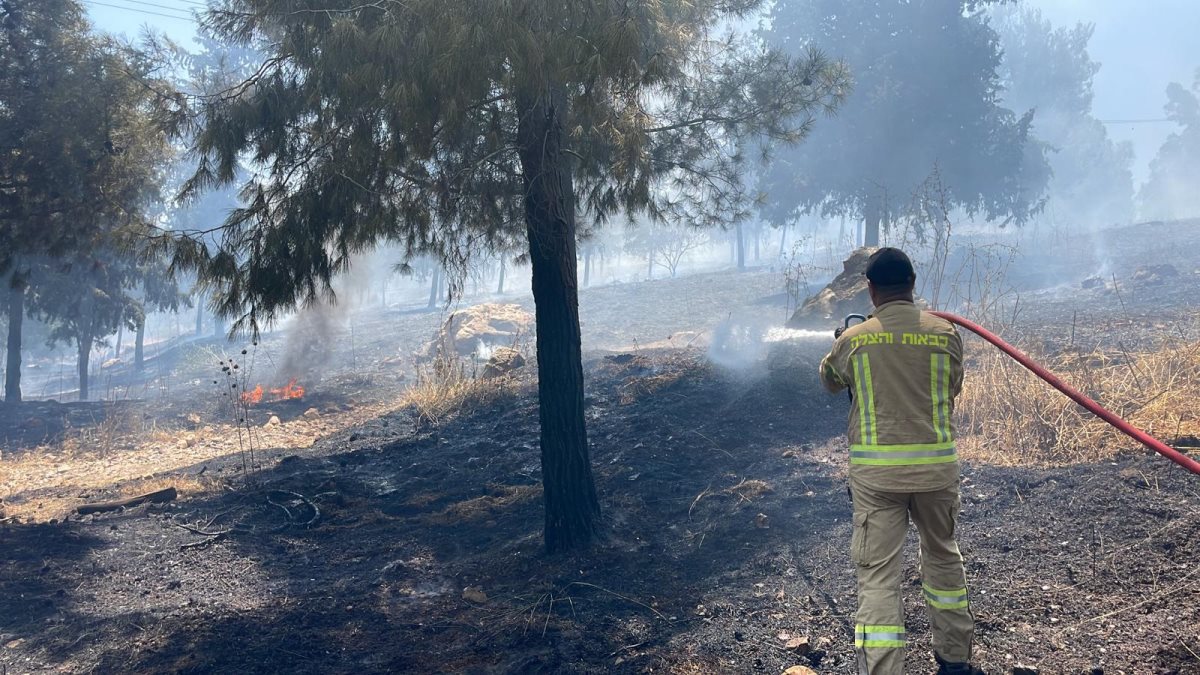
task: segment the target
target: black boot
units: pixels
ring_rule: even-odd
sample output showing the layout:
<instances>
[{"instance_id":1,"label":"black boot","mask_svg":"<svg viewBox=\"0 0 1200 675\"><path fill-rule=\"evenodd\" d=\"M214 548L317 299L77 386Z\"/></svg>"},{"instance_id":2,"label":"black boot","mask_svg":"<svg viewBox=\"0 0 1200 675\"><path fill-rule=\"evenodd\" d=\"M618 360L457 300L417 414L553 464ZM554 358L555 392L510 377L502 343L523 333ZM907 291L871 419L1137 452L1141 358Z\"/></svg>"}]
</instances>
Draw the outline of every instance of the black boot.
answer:
<instances>
[{"instance_id":1,"label":"black boot","mask_svg":"<svg viewBox=\"0 0 1200 675\"><path fill-rule=\"evenodd\" d=\"M937 675L987 675L984 671L966 662L948 662L935 653L935 659L939 666Z\"/></svg>"}]
</instances>

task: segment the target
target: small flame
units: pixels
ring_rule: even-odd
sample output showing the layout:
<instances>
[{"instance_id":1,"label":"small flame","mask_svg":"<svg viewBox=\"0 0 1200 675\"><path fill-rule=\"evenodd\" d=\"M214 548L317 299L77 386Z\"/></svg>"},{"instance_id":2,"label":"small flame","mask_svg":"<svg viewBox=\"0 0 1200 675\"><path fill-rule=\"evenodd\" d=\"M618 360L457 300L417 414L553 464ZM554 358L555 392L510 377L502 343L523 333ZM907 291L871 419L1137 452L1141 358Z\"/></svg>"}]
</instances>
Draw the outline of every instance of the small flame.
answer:
<instances>
[{"instance_id":1,"label":"small flame","mask_svg":"<svg viewBox=\"0 0 1200 675\"><path fill-rule=\"evenodd\" d=\"M241 397L243 403L256 404L262 400L264 393L262 385L261 384L256 386L254 390L242 392Z\"/></svg>"},{"instance_id":2,"label":"small flame","mask_svg":"<svg viewBox=\"0 0 1200 675\"><path fill-rule=\"evenodd\" d=\"M270 393L276 396L279 400L296 399L302 398L305 392L304 387L296 384L296 378L291 378L286 386L279 388L270 389Z\"/></svg>"},{"instance_id":3,"label":"small flame","mask_svg":"<svg viewBox=\"0 0 1200 675\"><path fill-rule=\"evenodd\" d=\"M273 397L272 400L280 400L299 399L304 396L305 390L303 386L297 385L296 378L291 378L286 386L265 390L261 384L257 385L253 390L245 391L241 394L241 399L243 403L252 405L260 403L263 399L265 394L268 393Z\"/></svg>"}]
</instances>

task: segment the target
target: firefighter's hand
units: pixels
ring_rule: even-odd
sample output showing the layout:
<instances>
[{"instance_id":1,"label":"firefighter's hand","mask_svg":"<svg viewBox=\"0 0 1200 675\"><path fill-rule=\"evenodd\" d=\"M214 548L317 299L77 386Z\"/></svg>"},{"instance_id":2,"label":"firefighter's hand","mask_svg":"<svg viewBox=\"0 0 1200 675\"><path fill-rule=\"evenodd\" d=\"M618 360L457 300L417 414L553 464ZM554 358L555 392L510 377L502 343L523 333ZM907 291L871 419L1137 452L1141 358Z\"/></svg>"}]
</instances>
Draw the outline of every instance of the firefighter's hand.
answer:
<instances>
[{"instance_id":1,"label":"firefighter's hand","mask_svg":"<svg viewBox=\"0 0 1200 675\"><path fill-rule=\"evenodd\" d=\"M844 326L836 328L834 332L835 340L841 337L846 329Z\"/></svg>"}]
</instances>

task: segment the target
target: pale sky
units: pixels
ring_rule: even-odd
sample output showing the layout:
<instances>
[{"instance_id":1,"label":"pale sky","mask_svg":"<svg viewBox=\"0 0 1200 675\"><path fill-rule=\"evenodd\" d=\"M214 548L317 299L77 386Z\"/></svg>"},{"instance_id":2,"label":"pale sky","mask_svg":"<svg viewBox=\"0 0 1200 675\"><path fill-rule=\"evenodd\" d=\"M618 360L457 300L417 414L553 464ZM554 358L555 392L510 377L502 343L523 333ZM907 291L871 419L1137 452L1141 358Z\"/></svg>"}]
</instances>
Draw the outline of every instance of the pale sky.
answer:
<instances>
[{"instance_id":1,"label":"pale sky","mask_svg":"<svg viewBox=\"0 0 1200 675\"><path fill-rule=\"evenodd\" d=\"M1095 98L1094 114L1101 120L1150 120L1162 118L1167 83L1174 81L1190 86L1200 65L1200 42L1195 33L1200 24L1200 0L1024 0L1027 5L1041 8L1055 26L1072 25L1079 22L1094 23L1096 28L1090 47L1092 58L1103 65L1094 82ZM142 26L149 25L186 46L194 35L195 23L185 17L204 4L199 0L82 0L95 24L104 30L136 37ZM1110 133L1114 139L1133 141L1135 150L1135 177L1139 182L1145 178L1148 164L1173 126L1165 123L1109 123Z\"/></svg>"}]
</instances>

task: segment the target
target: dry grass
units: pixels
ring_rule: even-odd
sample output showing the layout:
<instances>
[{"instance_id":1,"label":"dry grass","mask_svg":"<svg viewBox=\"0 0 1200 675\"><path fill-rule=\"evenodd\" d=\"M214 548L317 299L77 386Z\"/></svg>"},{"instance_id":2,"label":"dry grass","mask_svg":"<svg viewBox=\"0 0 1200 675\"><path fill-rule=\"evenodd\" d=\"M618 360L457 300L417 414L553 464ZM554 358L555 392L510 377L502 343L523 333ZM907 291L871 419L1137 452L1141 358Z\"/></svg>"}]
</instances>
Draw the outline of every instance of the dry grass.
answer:
<instances>
[{"instance_id":1,"label":"dry grass","mask_svg":"<svg viewBox=\"0 0 1200 675\"><path fill-rule=\"evenodd\" d=\"M430 520L438 524L452 524L482 520L505 508L531 500L541 494L542 490L540 486L532 485L490 485L492 494L471 499L451 505L439 514L431 516Z\"/></svg>"},{"instance_id":2,"label":"dry grass","mask_svg":"<svg viewBox=\"0 0 1200 675\"><path fill-rule=\"evenodd\" d=\"M761 480L743 480L734 486L725 490L724 493L736 496L741 501L749 502L773 491L773 488L767 483Z\"/></svg>"},{"instance_id":3,"label":"dry grass","mask_svg":"<svg viewBox=\"0 0 1200 675\"><path fill-rule=\"evenodd\" d=\"M416 369L416 381L402 396L401 405L414 407L421 421L436 426L452 413L493 402L512 388L511 378L483 378L463 360L450 357L439 357L425 365L419 365Z\"/></svg>"},{"instance_id":4,"label":"dry grass","mask_svg":"<svg viewBox=\"0 0 1200 675\"><path fill-rule=\"evenodd\" d=\"M1055 465L1102 460L1137 444L988 345L974 343L969 347L966 384L958 402L962 455L969 459L1003 465ZM1067 382L1119 416L1169 444L1184 436L1200 436L1200 422L1195 401L1200 400L1200 343L1169 343L1151 351L1136 353L1116 351L1086 353L1066 352L1055 355L1034 352L1029 355Z\"/></svg>"}]
</instances>

